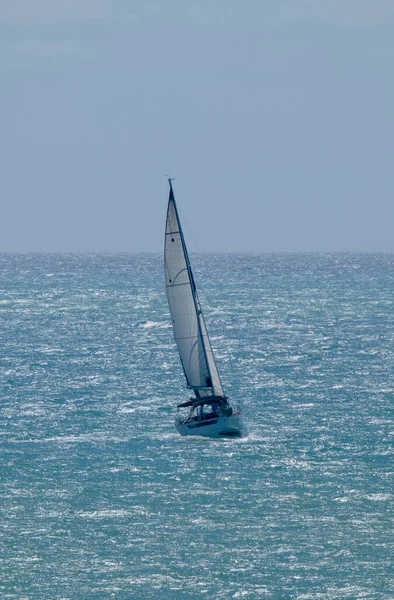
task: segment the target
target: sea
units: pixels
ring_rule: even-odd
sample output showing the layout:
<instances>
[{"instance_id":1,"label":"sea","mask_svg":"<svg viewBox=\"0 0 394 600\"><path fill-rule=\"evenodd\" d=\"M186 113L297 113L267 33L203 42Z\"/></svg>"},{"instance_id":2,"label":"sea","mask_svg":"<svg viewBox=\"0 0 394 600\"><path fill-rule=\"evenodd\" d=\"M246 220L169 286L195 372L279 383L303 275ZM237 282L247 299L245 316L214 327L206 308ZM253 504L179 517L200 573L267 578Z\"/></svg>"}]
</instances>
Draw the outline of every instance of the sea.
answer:
<instances>
[{"instance_id":1,"label":"sea","mask_svg":"<svg viewBox=\"0 0 394 600\"><path fill-rule=\"evenodd\" d=\"M250 434L237 440L178 436L174 426L176 404L189 398L173 337L165 292L162 255L147 254L0 254L0 600L180 600L205 599L394 600L394 254L367 254L192 254L191 260L203 310L225 390L234 405L242 405Z\"/></svg>"}]
</instances>

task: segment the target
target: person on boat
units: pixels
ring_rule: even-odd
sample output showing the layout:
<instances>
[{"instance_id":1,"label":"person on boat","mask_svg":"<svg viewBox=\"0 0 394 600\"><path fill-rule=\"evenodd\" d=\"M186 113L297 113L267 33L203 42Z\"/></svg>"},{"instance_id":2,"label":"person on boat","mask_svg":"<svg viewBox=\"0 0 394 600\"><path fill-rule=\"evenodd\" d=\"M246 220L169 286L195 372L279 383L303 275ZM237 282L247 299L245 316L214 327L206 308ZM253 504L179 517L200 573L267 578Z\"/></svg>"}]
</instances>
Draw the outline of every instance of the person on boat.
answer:
<instances>
[{"instance_id":1,"label":"person on boat","mask_svg":"<svg viewBox=\"0 0 394 600\"><path fill-rule=\"evenodd\" d=\"M217 402L213 402L211 406L212 410L212 416L218 416L218 409L219 407Z\"/></svg>"}]
</instances>

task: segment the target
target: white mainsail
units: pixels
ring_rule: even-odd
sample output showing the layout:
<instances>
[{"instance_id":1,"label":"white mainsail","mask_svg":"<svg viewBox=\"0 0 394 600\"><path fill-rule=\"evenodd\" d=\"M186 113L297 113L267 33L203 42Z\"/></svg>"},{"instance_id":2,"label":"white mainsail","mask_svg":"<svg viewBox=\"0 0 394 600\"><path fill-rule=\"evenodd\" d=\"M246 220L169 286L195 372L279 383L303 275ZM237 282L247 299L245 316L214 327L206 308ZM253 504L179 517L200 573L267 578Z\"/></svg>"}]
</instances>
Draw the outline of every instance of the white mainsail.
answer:
<instances>
[{"instance_id":1,"label":"white mainsail","mask_svg":"<svg viewBox=\"0 0 394 600\"><path fill-rule=\"evenodd\" d=\"M165 238L165 250L164 255L166 288L174 334L188 386L195 391L197 397L214 395L224 397L224 394L201 309L181 226L170 179L170 190L167 214Z\"/></svg>"}]
</instances>

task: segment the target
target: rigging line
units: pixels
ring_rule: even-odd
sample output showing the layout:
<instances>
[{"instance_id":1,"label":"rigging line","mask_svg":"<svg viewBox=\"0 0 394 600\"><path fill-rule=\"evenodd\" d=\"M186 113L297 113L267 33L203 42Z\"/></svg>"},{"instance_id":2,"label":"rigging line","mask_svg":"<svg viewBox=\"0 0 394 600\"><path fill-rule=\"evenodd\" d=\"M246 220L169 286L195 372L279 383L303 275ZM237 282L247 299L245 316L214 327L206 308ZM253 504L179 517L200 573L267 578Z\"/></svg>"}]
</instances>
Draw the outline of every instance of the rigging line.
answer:
<instances>
[{"instance_id":1,"label":"rigging line","mask_svg":"<svg viewBox=\"0 0 394 600\"><path fill-rule=\"evenodd\" d=\"M179 208L177 205L178 211L182 217L182 224L186 226L194 241L197 247L199 252L201 253L203 252L191 228L188 224L187 220L185 218L183 211L179 209Z\"/></svg>"}]
</instances>

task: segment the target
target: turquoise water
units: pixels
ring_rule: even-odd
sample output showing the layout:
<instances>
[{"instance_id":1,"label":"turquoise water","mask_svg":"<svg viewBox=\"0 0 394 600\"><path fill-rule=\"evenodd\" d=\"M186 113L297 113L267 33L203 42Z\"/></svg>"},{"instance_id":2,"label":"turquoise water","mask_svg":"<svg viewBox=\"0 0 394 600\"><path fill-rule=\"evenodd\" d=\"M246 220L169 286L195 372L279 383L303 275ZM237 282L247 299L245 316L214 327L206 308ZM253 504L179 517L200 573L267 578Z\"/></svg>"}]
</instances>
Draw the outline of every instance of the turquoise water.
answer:
<instances>
[{"instance_id":1,"label":"turquoise water","mask_svg":"<svg viewBox=\"0 0 394 600\"><path fill-rule=\"evenodd\" d=\"M1 333L0 476L0 598L21 600L188 599L394 599L394 422L394 255L196 255L191 257L208 326L226 392L233 400L242 402L250 430L249 437L239 440L213 440L179 437L174 430L174 405L188 397L173 340L163 282L162 257L154 255L1 255L0 329Z\"/></svg>"}]
</instances>

